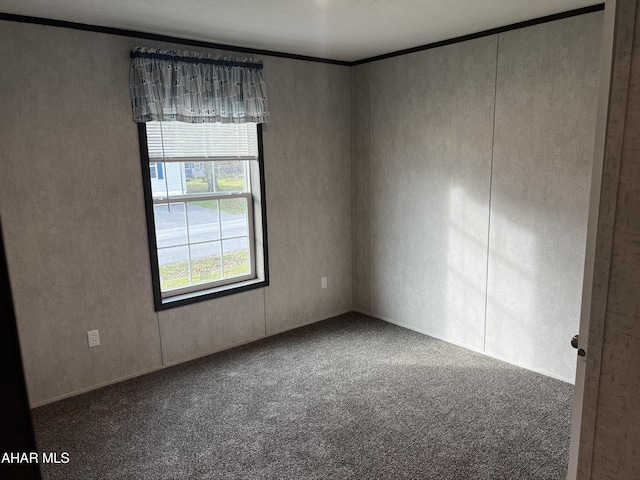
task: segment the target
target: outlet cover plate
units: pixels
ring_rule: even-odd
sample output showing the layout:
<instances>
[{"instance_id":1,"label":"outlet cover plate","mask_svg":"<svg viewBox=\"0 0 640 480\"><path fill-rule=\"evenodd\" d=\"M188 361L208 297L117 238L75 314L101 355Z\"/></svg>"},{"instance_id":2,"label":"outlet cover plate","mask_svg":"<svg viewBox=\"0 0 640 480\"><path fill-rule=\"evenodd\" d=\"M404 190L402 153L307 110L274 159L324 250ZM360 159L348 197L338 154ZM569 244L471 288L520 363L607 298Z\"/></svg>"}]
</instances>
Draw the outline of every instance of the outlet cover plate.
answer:
<instances>
[{"instance_id":1,"label":"outlet cover plate","mask_svg":"<svg viewBox=\"0 0 640 480\"><path fill-rule=\"evenodd\" d=\"M92 330L94 331L89 331L87 332L88 344L90 348L96 347L100 345L99 332L98 330Z\"/></svg>"}]
</instances>

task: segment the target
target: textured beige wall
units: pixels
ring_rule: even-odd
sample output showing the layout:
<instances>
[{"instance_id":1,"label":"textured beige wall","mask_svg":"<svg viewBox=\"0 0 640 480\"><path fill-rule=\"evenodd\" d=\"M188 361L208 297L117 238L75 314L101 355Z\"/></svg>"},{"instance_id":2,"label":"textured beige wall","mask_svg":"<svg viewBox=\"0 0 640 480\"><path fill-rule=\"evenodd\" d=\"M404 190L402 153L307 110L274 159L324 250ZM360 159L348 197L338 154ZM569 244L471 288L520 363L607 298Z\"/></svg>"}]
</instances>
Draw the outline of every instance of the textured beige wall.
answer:
<instances>
[{"instance_id":1,"label":"textured beige wall","mask_svg":"<svg viewBox=\"0 0 640 480\"><path fill-rule=\"evenodd\" d=\"M272 334L348 311L352 309L351 145L351 73L349 68L276 58L265 59L270 88L269 93L272 121L266 129L264 141L266 159L274 159L266 169L270 275L271 286L265 290L267 333ZM328 280L328 289L321 289L321 279L325 275Z\"/></svg>"},{"instance_id":2,"label":"textured beige wall","mask_svg":"<svg viewBox=\"0 0 640 480\"><path fill-rule=\"evenodd\" d=\"M371 310L374 315L437 337L476 349L482 349L483 336L491 150L495 81L496 36L470 41L371 63L371 214Z\"/></svg>"},{"instance_id":3,"label":"textured beige wall","mask_svg":"<svg viewBox=\"0 0 640 480\"><path fill-rule=\"evenodd\" d=\"M126 116L129 106L127 56L131 40L68 30L0 22L0 42L8 49L3 56L5 64L0 73L0 127L2 131L0 205L25 371L31 402L36 404L115 379L149 371L161 365L159 333L153 306L144 209L136 127ZM89 350L86 331L99 328L102 347Z\"/></svg>"},{"instance_id":4,"label":"textured beige wall","mask_svg":"<svg viewBox=\"0 0 640 480\"><path fill-rule=\"evenodd\" d=\"M602 13L597 12L499 34L495 129L487 292L486 353L572 383L575 377L576 353L569 346L569 339L579 331L581 300L597 102Z\"/></svg>"},{"instance_id":5,"label":"textured beige wall","mask_svg":"<svg viewBox=\"0 0 640 480\"><path fill-rule=\"evenodd\" d=\"M153 305L137 131L131 117L128 87L129 51L135 44L154 44L116 36L0 21L0 42L6 49L0 74L0 126L2 130L0 206L30 400L35 405L245 342L351 310L351 196L350 69L343 67L264 57L273 122L264 129L266 188L269 234L271 287L155 314ZM86 331L100 329L101 347L88 349ZM320 289L320 276L328 276L329 289Z\"/></svg>"},{"instance_id":6,"label":"textured beige wall","mask_svg":"<svg viewBox=\"0 0 640 480\"><path fill-rule=\"evenodd\" d=\"M367 244L356 237L354 248L354 279L354 306L391 321L571 382L575 372L575 352L568 347L568 339L578 331L591 167L593 151L602 13L598 12L377 62L354 70L353 117L368 123L354 129L354 231L370 234ZM370 185L355 176L356 169L370 174ZM355 282L368 282L370 291Z\"/></svg>"},{"instance_id":7,"label":"textured beige wall","mask_svg":"<svg viewBox=\"0 0 640 480\"><path fill-rule=\"evenodd\" d=\"M640 476L640 349L640 218L640 0L617 0L617 5L612 75L596 246L596 261L594 273L585 386L578 479L634 479ZM614 2L609 2L606 8L614 8Z\"/></svg>"}]
</instances>

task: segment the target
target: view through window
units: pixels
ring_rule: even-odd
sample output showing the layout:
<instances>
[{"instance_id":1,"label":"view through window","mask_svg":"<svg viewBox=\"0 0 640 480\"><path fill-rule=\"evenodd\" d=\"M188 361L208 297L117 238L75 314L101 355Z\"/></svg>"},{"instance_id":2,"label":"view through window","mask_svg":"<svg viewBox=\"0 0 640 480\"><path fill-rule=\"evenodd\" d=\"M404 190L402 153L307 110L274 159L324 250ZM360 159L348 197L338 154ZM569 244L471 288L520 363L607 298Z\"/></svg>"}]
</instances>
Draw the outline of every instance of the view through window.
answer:
<instances>
[{"instance_id":1,"label":"view through window","mask_svg":"<svg viewBox=\"0 0 640 480\"><path fill-rule=\"evenodd\" d=\"M157 264L157 277L162 299L256 279L256 245L254 207L260 194L260 179L257 125L252 123L236 124L161 122L146 122L146 131L149 175Z\"/></svg>"}]
</instances>

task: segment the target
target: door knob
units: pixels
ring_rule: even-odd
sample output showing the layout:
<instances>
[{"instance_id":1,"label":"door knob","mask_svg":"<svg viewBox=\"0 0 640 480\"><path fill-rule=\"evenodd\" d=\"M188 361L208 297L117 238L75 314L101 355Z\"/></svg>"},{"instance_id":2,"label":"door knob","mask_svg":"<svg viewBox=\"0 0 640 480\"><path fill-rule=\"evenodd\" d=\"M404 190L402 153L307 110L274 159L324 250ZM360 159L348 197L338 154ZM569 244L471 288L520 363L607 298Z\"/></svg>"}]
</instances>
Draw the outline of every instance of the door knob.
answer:
<instances>
[{"instance_id":1,"label":"door knob","mask_svg":"<svg viewBox=\"0 0 640 480\"><path fill-rule=\"evenodd\" d=\"M578 349L578 353L577 351L578 356L584 357L586 354L585 350L581 348L579 350L578 347L578 343L579 335L574 335L571 340L571 346L574 348Z\"/></svg>"}]
</instances>

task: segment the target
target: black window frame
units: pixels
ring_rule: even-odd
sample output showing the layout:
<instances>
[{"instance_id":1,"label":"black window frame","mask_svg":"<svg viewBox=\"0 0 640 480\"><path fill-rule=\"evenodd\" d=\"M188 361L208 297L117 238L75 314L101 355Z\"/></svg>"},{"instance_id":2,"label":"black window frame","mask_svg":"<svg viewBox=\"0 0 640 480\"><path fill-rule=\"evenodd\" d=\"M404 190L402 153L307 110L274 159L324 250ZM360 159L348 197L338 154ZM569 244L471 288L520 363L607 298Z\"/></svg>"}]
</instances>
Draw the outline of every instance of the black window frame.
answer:
<instances>
[{"instance_id":1,"label":"black window frame","mask_svg":"<svg viewBox=\"0 0 640 480\"><path fill-rule=\"evenodd\" d=\"M210 288L206 287L197 291L163 298L161 291L154 218L153 203L151 184L150 163L147 142L146 123L138 123L138 132L146 218L155 312L218 298L269 286L269 272L268 249L266 197L263 146L263 133L261 124L257 124L258 158L260 197L259 202L254 201L254 209L259 208L261 215L261 238L263 263L262 268L263 273L262 278L241 281L222 286Z\"/></svg>"}]
</instances>

